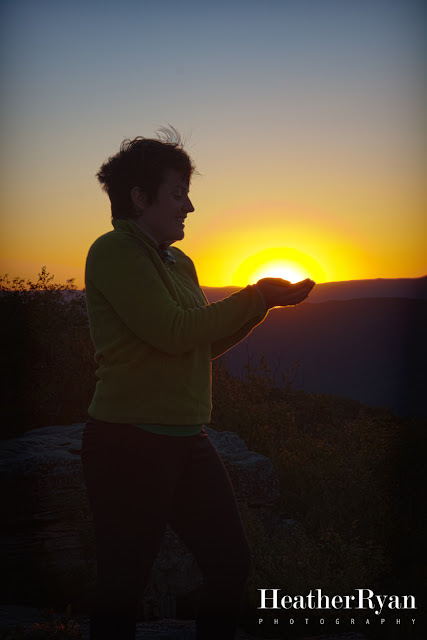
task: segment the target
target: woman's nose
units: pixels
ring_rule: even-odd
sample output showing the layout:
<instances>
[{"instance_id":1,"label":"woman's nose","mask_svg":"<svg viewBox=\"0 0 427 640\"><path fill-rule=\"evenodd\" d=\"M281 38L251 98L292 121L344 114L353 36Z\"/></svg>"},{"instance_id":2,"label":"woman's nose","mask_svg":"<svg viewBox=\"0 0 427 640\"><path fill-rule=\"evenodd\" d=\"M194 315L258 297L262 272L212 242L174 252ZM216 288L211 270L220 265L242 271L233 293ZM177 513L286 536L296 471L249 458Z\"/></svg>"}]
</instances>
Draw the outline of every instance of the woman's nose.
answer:
<instances>
[{"instance_id":1,"label":"woman's nose","mask_svg":"<svg viewBox=\"0 0 427 640\"><path fill-rule=\"evenodd\" d=\"M188 198L187 197L186 207L186 211L189 213L194 211L195 210L193 205L190 199Z\"/></svg>"}]
</instances>

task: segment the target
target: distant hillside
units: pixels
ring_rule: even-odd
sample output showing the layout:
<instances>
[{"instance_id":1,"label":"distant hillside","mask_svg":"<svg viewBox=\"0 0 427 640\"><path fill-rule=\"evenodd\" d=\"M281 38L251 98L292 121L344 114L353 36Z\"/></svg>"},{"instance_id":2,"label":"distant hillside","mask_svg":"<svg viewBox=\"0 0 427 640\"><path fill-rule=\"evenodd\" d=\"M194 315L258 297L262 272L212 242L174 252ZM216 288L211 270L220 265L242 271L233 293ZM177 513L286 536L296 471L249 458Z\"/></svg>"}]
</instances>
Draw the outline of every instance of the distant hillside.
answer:
<instances>
[{"instance_id":1,"label":"distant hillside","mask_svg":"<svg viewBox=\"0 0 427 640\"><path fill-rule=\"evenodd\" d=\"M264 355L273 370L277 370L277 381L279 384L281 372L287 372L298 362L294 384L307 391L339 395L351 398L372 406L387 406L401 414L417 416L427 415L425 395L426 385L427 340L425 328L427 324L427 301L407 298L388 298L384 297L322 302L315 304L305 302L296 307L272 310L265 321L255 329L247 339L224 356L231 370L241 375L248 360L253 361Z\"/></svg>"},{"instance_id":2,"label":"distant hillside","mask_svg":"<svg viewBox=\"0 0 427 640\"><path fill-rule=\"evenodd\" d=\"M427 299L427 276L419 278L380 279L364 280L358 280L317 284L310 295L309 299L311 303L324 302L330 300L348 300L356 298L378 298L389 297L396 298ZM228 287L202 287L206 296L211 303L222 299L230 295L239 289L239 287L230 286Z\"/></svg>"},{"instance_id":3,"label":"distant hillside","mask_svg":"<svg viewBox=\"0 0 427 640\"><path fill-rule=\"evenodd\" d=\"M420 278L376 279L368 280L359 280L325 283L316 285L310 297L310 302L321 302L329 300L347 300L357 298L381 298L385 297L394 298L427 299L427 276Z\"/></svg>"}]
</instances>

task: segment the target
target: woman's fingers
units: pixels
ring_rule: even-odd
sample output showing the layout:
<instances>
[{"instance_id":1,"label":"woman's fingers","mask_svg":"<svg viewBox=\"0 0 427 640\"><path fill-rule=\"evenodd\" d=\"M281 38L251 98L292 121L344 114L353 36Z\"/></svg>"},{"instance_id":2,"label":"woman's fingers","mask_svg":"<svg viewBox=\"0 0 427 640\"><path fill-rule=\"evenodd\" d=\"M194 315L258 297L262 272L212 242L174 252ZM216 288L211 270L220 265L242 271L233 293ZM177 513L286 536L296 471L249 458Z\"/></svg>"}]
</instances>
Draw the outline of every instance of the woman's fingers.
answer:
<instances>
[{"instance_id":1,"label":"woman's fingers","mask_svg":"<svg viewBox=\"0 0 427 640\"><path fill-rule=\"evenodd\" d=\"M263 294L268 308L279 306L289 306L297 304L303 301L309 294L315 283L309 279L293 284L278 278L265 278L257 282L257 286Z\"/></svg>"}]
</instances>

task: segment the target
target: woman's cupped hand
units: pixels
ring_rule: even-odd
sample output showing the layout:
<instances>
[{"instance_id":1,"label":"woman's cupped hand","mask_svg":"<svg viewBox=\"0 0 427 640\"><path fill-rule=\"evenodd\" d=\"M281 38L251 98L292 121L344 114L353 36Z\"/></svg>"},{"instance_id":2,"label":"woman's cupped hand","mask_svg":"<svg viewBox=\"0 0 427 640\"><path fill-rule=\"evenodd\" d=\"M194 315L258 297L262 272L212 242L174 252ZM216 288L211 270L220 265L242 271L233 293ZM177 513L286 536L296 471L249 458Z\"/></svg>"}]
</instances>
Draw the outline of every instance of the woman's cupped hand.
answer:
<instances>
[{"instance_id":1,"label":"woman's cupped hand","mask_svg":"<svg viewBox=\"0 0 427 640\"><path fill-rule=\"evenodd\" d=\"M308 278L295 284L281 278L266 277L258 281L255 285L266 301L267 309L274 307L281 307L295 305L301 303L309 294L316 283Z\"/></svg>"}]
</instances>

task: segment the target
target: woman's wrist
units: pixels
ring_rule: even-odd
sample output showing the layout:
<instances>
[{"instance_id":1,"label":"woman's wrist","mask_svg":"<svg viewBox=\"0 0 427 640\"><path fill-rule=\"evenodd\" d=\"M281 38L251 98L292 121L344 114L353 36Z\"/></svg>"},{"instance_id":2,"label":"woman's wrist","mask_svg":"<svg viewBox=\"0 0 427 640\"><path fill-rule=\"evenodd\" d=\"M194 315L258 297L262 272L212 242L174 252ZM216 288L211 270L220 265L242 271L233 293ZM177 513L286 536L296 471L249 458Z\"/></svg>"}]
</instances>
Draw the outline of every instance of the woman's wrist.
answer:
<instances>
[{"instance_id":1,"label":"woman's wrist","mask_svg":"<svg viewBox=\"0 0 427 640\"><path fill-rule=\"evenodd\" d=\"M265 297L260 287L255 284L254 286L265 307L266 311L269 308Z\"/></svg>"}]
</instances>

